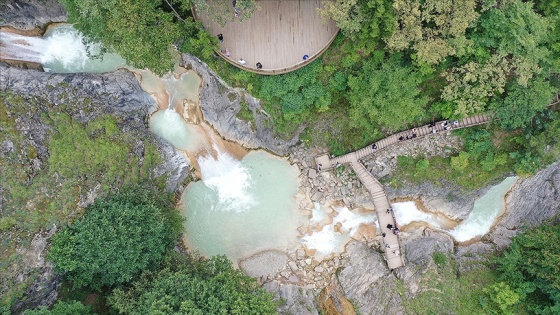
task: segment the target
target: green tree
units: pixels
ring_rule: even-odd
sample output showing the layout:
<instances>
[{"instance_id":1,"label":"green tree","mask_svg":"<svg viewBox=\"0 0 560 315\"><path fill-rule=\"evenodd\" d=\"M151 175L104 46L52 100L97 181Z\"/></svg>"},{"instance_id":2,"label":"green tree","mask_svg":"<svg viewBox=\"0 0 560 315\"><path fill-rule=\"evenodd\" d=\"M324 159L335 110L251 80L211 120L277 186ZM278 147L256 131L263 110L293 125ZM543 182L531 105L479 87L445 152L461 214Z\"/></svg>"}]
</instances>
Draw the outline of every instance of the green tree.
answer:
<instances>
[{"instance_id":1,"label":"green tree","mask_svg":"<svg viewBox=\"0 0 560 315\"><path fill-rule=\"evenodd\" d=\"M510 66L505 56L495 55L488 60L484 62L471 61L464 65L447 71L446 76L447 85L443 89L441 96L443 100L451 102L455 105L454 111L454 115L459 116L469 116L477 113L484 112L487 108L489 101L493 96L500 95L504 92L507 81L507 76L509 72Z\"/></svg>"},{"instance_id":2,"label":"green tree","mask_svg":"<svg viewBox=\"0 0 560 315\"><path fill-rule=\"evenodd\" d=\"M517 304L520 299L520 295L510 288L510 286L503 282L498 282L482 290L486 293L495 306L497 308L501 311L496 312L491 309L485 309L493 314L515 314L513 310L513 306Z\"/></svg>"},{"instance_id":3,"label":"green tree","mask_svg":"<svg viewBox=\"0 0 560 315\"><path fill-rule=\"evenodd\" d=\"M23 312L23 315L88 315L93 314L91 311L89 306L86 306L79 302L75 301L57 301L55 305L50 309L44 306L34 309L27 310Z\"/></svg>"},{"instance_id":4,"label":"green tree","mask_svg":"<svg viewBox=\"0 0 560 315\"><path fill-rule=\"evenodd\" d=\"M276 314L276 304L272 299L272 295L257 285L256 281L246 276L239 270L233 268L230 261L223 256L217 256L209 260L184 256L172 251L164 261L162 269L156 272L145 272L127 288L123 289L119 288L114 290L107 302L121 314L137 315L165 314L169 315L188 314Z\"/></svg>"},{"instance_id":5,"label":"green tree","mask_svg":"<svg viewBox=\"0 0 560 315\"><path fill-rule=\"evenodd\" d=\"M157 73L162 74L172 69L176 59L171 45L178 43L185 37L184 30L200 27L190 18L183 19L170 5L173 1L143 0L61 0L68 12L69 16L68 20L72 23L90 39L101 43L108 49L113 50L127 60L130 65L140 69L148 68Z\"/></svg>"},{"instance_id":6,"label":"green tree","mask_svg":"<svg viewBox=\"0 0 560 315\"><path fill-rule=\"evenodd\" d=\"M66 274L76 288L87 286L98 290L103 286L113 286L131 281L136 274L145 269L157 266L164 252L177 239L180 228L180 218L171 207L149 190L141 188L136 188L129 190L123 189L123 193L110 198L98 199L91 205L87 207L85 216L72 224L54 236L48 257L55 262L57 270Z\"/></svg>"},{"instance_id":7,"label":"green tree","mask_svg":"<svg viewBox=\"0 0 560 315\"><path fill-rule=\"evenodd\" d=\"M399 51L411 48L415 52L413 56L419 64L436 65L446 57L455 55L462 56L471 43L465 36L466 30L480 16L476 11L476 0L466 0L456 1L450 0L397 0L392 4L396 16L395 31L386 41L390 49Z\"/></svg>"},{"instance_id":8,"label":"green tree","mask_svg":"<svg viewBox=\"0 0 560 315\"><path fill-rule=\"evenodd\" d=\"M423 116L424 108L429 99L423 96L418 86L421 80L419 74L413 71L410 66L403 65L397 54L382 65L383 55L381 54L366 61L358 74L348 78L348 84L350 88L348 98L351 106L349 110L349 124L356 128L373 133L376 126L386 127L394 130L399 129Z\"/></svg>"},{"instance_id":9,"label":"green tree","mask_svg":"<svg viewBox=\"0 0 560 315\"><path fill-rule=\"evenodd\" d=\"M463 172L467 168L469 164L470 154L464 151L461 151L458 156L451 157L451 168L459 172Z\"/></svg>"},{"instance_id":10,"label":"green tree","mask_svg":"<svg viewBox=\"0 0 560 315\"><path fill-rule=\"evenodd\" d=\"M560 310L560 258L560 225L544 224L538 227L528 229L514 237L510 246L497 261L500 280L504 282L514 291L519 294L520 298L519 304L532 313L541 314L557 314Z\"/></svg>"},{"instance_id":11,"label":"green tree","mask_svg":"<svg viewBox=\"0 0 560 315\"><path fill-rule=\"evenodd\" d=\"M197 11L207 13L208 18L223 27L229 22L233 22L236 16L241 21L245 20L251 17L254 12L255 11L260 9L256 3L256 0L235 0L235 5L238 10L236 14L232 5L230 8L229 1L199 0L179 0L186 4L192 4Z\"/></svg>"}]
</instances>

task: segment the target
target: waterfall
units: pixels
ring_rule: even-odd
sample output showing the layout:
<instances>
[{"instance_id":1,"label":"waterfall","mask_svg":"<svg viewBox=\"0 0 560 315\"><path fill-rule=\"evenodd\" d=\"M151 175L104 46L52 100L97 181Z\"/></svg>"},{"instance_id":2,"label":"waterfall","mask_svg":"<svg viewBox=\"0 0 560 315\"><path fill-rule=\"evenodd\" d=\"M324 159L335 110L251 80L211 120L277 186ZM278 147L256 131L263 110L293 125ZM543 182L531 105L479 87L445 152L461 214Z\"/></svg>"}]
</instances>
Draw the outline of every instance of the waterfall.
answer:
<instances>
[{"instance_id":1,"label":"waterfall","mask_svg":"<svg viewBox=\"0 0 560 315\"><path fill-rule=\"evenodd\" d=\"M256 203L249 191L252 181L251 177L246 167L239 161L235 159L228 154L220 151L215 145L214 147L218 154L216 159L209 154L198 158L197 161L200 167L202 179L205 185L216 192L221 205L216 205L223 211L243 212Z\"/></svg>"},{"instance_id":2,"label":"waterfall","mask_svg":"<svg viewBox=\"0 0 560 315\"><path fill-rule=\"evenodd\" d=\"M116 70L117 68L125 65L125 61L118 55L109 53L101 55L101 45L93 43L84 44L84 38L82 34L69 25L62 25L51 28L46 32L44 37L35 37L27 36L6 32L1 32L0 41L1 50L0 55L3 59L41 63L46 71L64 73L87 72L99 73Z\"/></svg>"}]
</instances>

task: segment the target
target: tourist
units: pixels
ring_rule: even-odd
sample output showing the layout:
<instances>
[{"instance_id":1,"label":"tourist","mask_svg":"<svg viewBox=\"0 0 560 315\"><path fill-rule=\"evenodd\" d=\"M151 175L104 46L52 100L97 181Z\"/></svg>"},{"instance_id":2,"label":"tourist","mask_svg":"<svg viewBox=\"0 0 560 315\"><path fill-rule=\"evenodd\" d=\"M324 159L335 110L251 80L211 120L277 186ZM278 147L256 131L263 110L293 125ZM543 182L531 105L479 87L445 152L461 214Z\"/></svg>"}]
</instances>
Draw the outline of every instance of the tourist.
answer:
<instances>
[{"instance_id":1,"label":"tourist","mask_svg":"<svg viewBox=\"0 0 560 315\"><path fill-rule=\"evenodd\" d=\"M304 55L303 56L303 60L306 60L310 57L306 54Z\"/></svg>"},{"instance_id":2,"label":"tourist","mask_svg":"<svg viewBox=\"0 0 560 315\"><path fill-rule=\"evenodd\" d=\"M387 228L393 230L393 225L391 224L387 224Z\"/></svg>"},{"instance_id":3,"label":"tourist","mask_svg":"<svg viewBox=\"0 0 560 315\"><path fill-rule=\"evenodd\" d=\"M259 62L256 63L256 67L258 70L262 69L263 65L262 67L262 64Z\"/></svg>"},{"instance_id":4,"label":"tourist","mask_svg":"<svg viewBox=\"0 0 560 315\"><path fill-rule=\"evenodd\" d=\"M229 56L230 58L231 54L230 52L226 47L225 54L228 58Z\"/></svg>"},{"instance_id":5,"label":"tourist","mask_svg":"<svg viewBox=\"0 0 560 315\"><path fill-rule=\"evenodd\" d=\"M240 58L238 62L240 63L238 64L245 65L246 63L246 61L242 58Z\"/></svg>"},{"instance_id":6,"label":"tourist","mask_svg":"<svg viewBox=\"0 0 560 315\"><path fill-rule=\"evenodd\" d=\"M393 230L393 234L397 235L398 233L399 235L400 231L396 226Z\"/></svg>"},{"instance_id":7,"label":"tourist","mask_svg":"<svg viewBox=\"0 0 560 315\"><path fill-rule=\"evenodd\" d=\"M376 150L377 149L377 145L375 144L373 144L372 147L373 150Z\"/></svg>"},{"instance_id":8,"label":"tourist","mask_svg":"<svg viewBox=\"0 0 560 315\"><path fill-rule=\"evenodd\" d=\"M389 209L386 210L387 214L388 214L392 211Z\"/></svg>"},{"instance_id":9,"label":"tourist","mask_svg":"<svg viewBox=\"0 0 560 315\"><path fill-rule=\"evenodd\" d=\"M402 136L401 136L397 139L400 141L402 141L406 139Z\"/></svg>"},{"instance_id":10,"label":"tourist","mask_svg":"<svg viewBox=\"0 0 560 315\"><path fill-rule=\"evenodd\" d=\"M386 249L387 248L390 248L390 245L389 244L385 244Z\"/></svg>"},{"instance_id":11,"label":"tourist","mask_svg":"<svg viewBox=\"0 0 560 315\"><path fill-rule=\"evenodd\" d=\"M221 33L217 35L218 38L221 43L223 43L224 40L223 35L223 33L222 35Z\"/></svg>"},{"instance_id":12,"label":"tourist","mask_svg":"<svg viewBox=\"0 0 560 315\"><path fill-rule=\"evenodd\" d=\"M456 120L455 119L452 123L453 128L454 127L458 127L459 122Z\"/></svg>"},{"instance_id":13,"label":"tourist","mask_svg":"<svg viewBox=\"0 0 560 315\"><path fill-rule=\"evenodd\" d=\"M382 237L385 237L386 235L386 233L384 231L382 234Z\"/></svg>"}]
</instances>

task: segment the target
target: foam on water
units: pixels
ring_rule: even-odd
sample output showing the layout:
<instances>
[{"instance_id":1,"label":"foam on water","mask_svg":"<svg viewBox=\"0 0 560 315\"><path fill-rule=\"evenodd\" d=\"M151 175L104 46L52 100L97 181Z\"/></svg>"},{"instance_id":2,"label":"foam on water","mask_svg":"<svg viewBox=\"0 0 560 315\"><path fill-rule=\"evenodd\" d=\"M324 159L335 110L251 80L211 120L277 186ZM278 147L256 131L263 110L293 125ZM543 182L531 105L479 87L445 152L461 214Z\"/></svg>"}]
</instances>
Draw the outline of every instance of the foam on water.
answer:
<instances>
[{"instance_id":1,"label":"foam on water","mask_svg":"<svg viewBox=\"0 0 560 315\"><path fill-rule=\"evenodd\" d=\"M366 214L353 212L346 207L336 207L336 216L334 216L332 223L324 226L321 231L314 232L310 235L306 235L301 238L303 244L309 249L315 249L319 255L325 255L342 252L344 250L344 246L357 231L361 224L375 224L378 228L376 213L370 213ZM310 220L310 224L321 223L327 215L326 209L316 202L313 211L313 215ZM338 224L339 228L335 229Z\"/></svg>"},{"instance_id":2,"label":"foam on water","mask_svg":"<svg viewBox=\"0 0 560 315\"><path fill-rule=\"evenodd\" d=\"M390 206L392 207L396 222L399 227L407 225L413 222L425 222L429 224L435 228L440 228L441 226L440 220L433 214L424 212L419 210L416 205L413 201L394 203Z\"/></svg>"},{"instance_id":3,"label":"foam on water","mask_svg":"<svg viewBox=\"0 0 560 315\"><path fill-rule=\"evenodd\" d=\"M70 25L59 25L49 29L42 38L21 35L3 32L0 41L2 48L1 54L3 58L22 61L27 61L41 63L46 71L61 73L74 73L81 72L100 73L113 71L126 64L125 60L116 54L111 53L101 54L101 45L94 43L84 44L84 39L82 34ZM98 58L91 57L96 55Z\"/></svg>"},{"instance_id":4,"label":"foam on water","mask_svg":"<svg viewBox=\"0 0 560 315\"><path fill-rule=\"evenodd\" d=\"M414 202L402 202L392 204L396 221L399 226L404 226L413 222L423 222L427 223L432 227L447 232L458 242L465 242L484 235L488 233L499 215L504 211L505 205L503 200L505 193L511 189L519 177L508 177L499 184L492 187L481 197L477 199L474 203L473 209L467 218L460 223L455 228L448 230L441 229L443 225L440 218L433 214L427 213L419 210Z\"/></svg>"},{"instance_id":5,"label":"foam on water","mask_svg":"<svg viewBox=\"0 0 560 315\"><path fill-rule=\"evenodd\" d=\"M272 249L284 250L297 244L297 227L302 223L294 198L298 185L298 169L290 165L286 160L275 157L263 151L252 151L239 162L223 152L218 153L217 159L207 157L198 159L201 170L202 180L190 183L184 193L182 199L184 207L181 211L186 218L185 226L186 240L189 248L200 251L205 256L224 254L234 261L251 255L263 250Z\"/></svg>"},{"instance_id":6,"label":"foam on water","mask_svg":"<svg viewBox=\"0 0 560 315\"><path fill-rule=\"evenodd\" d=\"M503 199L506 192L510 190L518 179L517 176L507 178L499 184L491 188L481 197L475 201L473 210L469 215L467 219L462 222L454 229L448 232L459 242L464 242L488 233L495 222L497 217L504 211L505 203Z\"/></svg>"},{"instance_id":7,"label":"foam on water","mask_svg":"<svg viewBox=\"0 0 560 315\"><path fill-rule=\"evenodd\" d=\"M198 163L200 167L203 182L208 187L217 192L218 200L218 204L212 204L211 212L218 206L223 211L232 211L236 212L247 211L255 202L254 198L248 193L247 189L252 183L252 179L245 166L239 161L224 152L219 152L216 160L210 155L198 158Z\"/></svg>"},{"instance_id":8,"label":"foam on water","mask_svg":"<svg viewBox=\"0 0 560 315\"><path fill-rule=\"evenodd\" d=\"M192 126L188 125L178 113L171 109L165 109L167 110L162 110L155 113L150 117L149 125L152 132L161 137L178 149L194 152L199 148L201 144L196 132Z\"/></svg>"}]
</instances>

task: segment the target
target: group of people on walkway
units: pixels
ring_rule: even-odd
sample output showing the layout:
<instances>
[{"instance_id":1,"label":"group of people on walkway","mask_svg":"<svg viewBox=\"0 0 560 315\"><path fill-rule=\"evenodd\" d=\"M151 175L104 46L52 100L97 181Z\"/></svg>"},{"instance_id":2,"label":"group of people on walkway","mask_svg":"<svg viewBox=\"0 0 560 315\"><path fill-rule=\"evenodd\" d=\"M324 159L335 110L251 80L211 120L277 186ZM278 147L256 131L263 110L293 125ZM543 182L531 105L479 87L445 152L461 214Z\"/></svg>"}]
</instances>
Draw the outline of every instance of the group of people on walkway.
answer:
<instances>
[{"instance_id":1,"label":"group of people on walkway","mask_svg":"<svg viewBox=\"0 0 560 315\"><path fill-rule=\"evenodd\" d=\"M225 54L225 56L229 58L231 57L231 53L228 48L224 48L226 49L221 49L221 53L224 54ZM224 37L222 33L221 33L217 35L217 37L220 43L224 43ZM262 70L263 66L261 62L257 62L255 66L257 70ZM244 66L246 65L246 61L242 58L241 58L237 61L240 65Z\"/></svg>"}]
</instances>

